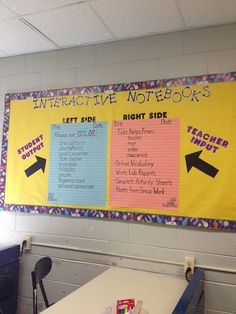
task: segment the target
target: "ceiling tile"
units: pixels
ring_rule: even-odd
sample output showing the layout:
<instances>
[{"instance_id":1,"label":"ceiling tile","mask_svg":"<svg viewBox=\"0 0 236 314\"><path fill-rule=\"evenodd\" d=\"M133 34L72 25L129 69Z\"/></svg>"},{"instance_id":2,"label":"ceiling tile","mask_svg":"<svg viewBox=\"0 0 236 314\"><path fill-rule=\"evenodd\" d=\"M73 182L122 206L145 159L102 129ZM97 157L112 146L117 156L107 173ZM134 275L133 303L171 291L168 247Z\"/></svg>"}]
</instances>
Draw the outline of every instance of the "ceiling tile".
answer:
<instances>
[{"instance_id":1,"label":"ceiling tile","mask_svg":"<svg viewBox=\"0 0 236 314\"><path fill-rule=\"evenodd\" d=\"M182 17L179 13L177 5L175 0L147 0L143 1L131 0L97 0L95 1L91 1L91 4L104 21L112 31L116 37L122 37L124 38L141 36L141 35L165 32L181 29L184 27Z\"/></svg>"},{"instance_id":2,"label":"ceiling tile","mask_svg":"<svg viewBox=\"0 0 236 314\"><path fill-rule=\"evenodd\" d=\"M27 53L46 50L55 49L53 45L36 32L22 22L16 18L10 19L0 22L0 49L4 51L10 55L14 55Z\"/></svg>"},{"instance_id":3,"label":"ceiling tile","mask_svg":"<svg viewBox=\"0 0 236 314\"><path fill-rule=\"evenodd\" d=\"M1 2L11 9L16 13L20 15L37 12L40 11L44 11L55 8L72 4L80 1L78 0L28 0L1 0Z\"/></svg>"},{"instance_id":4,"label":"ceiling tile","mask_svg":"<svg viewBox=\"0 0 236 314\"><path fill-rule=\"evenodd\" d=\"M214 25L227 23L231 23L236 21L236 1L234 0L179 0L180 5L182 10L185 22L187 27L197 27Z\"/></svg>"},{"instance_id":5,"label":"ceiling tile","mask_svg":"<svg viewBox=\"0 0 236 314\"><path fill-rule=\"evenodd\" d=\"M91 8L85 3L78 4L62 8L56 9L52 11L25 16L25 19L28 21L38 29L61 47L66 46L74 46L80 44L96 42L113 39L111 34L103 24Z\"/></svg>"},{"instance_id":6,"label":"ceiling tile","mask_svg":"<svg viewBox=\"0 0 236 314\"><path fill-rule=\"evenodd\" d=\"M14 13L10 11L10 10L0 3L0 20L2 20L10 18L14 16Z\"/></svg>"}]
</instances>

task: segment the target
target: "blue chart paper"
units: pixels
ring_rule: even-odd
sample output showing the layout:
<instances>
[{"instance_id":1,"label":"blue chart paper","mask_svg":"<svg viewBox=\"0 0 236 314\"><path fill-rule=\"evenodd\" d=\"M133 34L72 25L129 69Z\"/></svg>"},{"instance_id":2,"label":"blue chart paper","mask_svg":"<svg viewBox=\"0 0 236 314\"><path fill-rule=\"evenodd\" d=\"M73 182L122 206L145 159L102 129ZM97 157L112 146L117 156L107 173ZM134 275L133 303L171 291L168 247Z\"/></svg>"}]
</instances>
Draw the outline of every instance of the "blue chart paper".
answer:
<instances>
[{"instance_id":1,"label":"blue chart paper","mask_svg":"<svg viewBox=\"0 0 236 314\"><path fill-rule=\"evenodd\" d=\"M106 206L106 191L107 147L107 122L95 123L83 124L56 124L51 126L50 160L49 175L49 179L48 202L54 204L101 206Z\"/></svg>"}]
</instances>

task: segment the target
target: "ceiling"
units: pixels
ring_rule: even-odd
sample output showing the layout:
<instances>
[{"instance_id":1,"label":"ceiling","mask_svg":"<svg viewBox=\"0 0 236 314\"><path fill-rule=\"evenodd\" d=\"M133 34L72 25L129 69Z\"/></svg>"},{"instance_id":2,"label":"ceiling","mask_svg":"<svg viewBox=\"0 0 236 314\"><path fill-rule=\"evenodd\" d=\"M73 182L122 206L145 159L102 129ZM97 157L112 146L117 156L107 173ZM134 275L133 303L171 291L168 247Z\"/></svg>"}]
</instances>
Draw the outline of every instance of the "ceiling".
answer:
<instances>
[{"instance_id":1,"label":"ceiling","mask_svg":"<svg viewBox=\"0 0 236 314\"><path fill-rule=\"evenodd\" d=\"M181 30L191 29L236 22L236 0L85 0L81 1L75 0L0 0L0 57L36 52L52 50L60 48L70 47L137 37L154 34L166 33Z\"/></svg>"}]
</instances>

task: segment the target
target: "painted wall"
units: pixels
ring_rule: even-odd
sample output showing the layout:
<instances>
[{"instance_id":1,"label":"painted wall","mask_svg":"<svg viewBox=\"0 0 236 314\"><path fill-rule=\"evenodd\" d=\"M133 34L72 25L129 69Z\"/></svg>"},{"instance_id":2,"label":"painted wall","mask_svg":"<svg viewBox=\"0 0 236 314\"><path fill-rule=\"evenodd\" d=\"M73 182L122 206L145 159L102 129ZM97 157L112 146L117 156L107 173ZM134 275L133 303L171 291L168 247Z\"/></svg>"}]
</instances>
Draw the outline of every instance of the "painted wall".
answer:
<instances>
[{"instance_id":1,"label":"painted wall","mask_svg":"<svg viewBox=\"0 0 236 314\"><path fill-rule=\"evenodd\" d=\"M4 103L4 96L6 92L28 91L46 89L136 81L170 78L232 71L236 71L236 24L141 38L112 43L73 48L43 53L0 59L0 117L2 125ZM9 213L0 213L0 243L20 242L25 234L31 234L34 241L72 246L115 253L128 254L152 258L183 262L184 256L194 255L197 264L231 268L236 268L236 233L200 230L170 226L157 226L131 223L112 222L84 219L28 215ZM24 255L21 261L21 267L18 314L32 314L30 273L36 260L45 255L50 255L53 259L53 269L46 282L46 288L51 302L55 302L106 269L112 264L142 269L147 269L174 275L183 276L183 271L182 267L171 266L105 256L38 247L34 246L31 252ZM206 313L236 313L236 276L212 272L206 272Z\"/></svg>"}]
</instances>

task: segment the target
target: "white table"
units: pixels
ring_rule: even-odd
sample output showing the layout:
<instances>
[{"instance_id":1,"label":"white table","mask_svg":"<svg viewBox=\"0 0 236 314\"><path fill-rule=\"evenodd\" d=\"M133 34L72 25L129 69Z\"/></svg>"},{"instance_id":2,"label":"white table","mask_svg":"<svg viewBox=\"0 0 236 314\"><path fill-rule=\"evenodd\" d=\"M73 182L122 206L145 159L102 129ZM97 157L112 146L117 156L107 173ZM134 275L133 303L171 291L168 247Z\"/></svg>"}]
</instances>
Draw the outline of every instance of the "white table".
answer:
<instances>
[{"instance_id":1,"label":"white table","mask_svg":"<svg viewBox=\"0 0 236 314\"><path fill-rule=\"evenodd\" d=\"M143 309L147 310L149 314L171 314L187 285L187 281L184 279L178 278L171 276L149 272L133 270L124 268L112 267L83 286L42 312L44 314L63 314L67 313L72 314L100 314L104 313L104 309L109 306L115 304L118 299L134 298L136 302L138 300L143 300Z\"/></svg>"}]
</instances>

